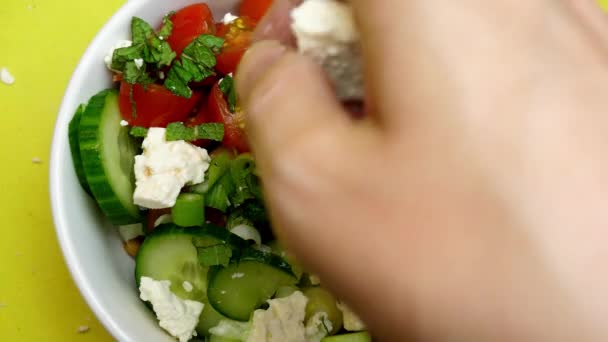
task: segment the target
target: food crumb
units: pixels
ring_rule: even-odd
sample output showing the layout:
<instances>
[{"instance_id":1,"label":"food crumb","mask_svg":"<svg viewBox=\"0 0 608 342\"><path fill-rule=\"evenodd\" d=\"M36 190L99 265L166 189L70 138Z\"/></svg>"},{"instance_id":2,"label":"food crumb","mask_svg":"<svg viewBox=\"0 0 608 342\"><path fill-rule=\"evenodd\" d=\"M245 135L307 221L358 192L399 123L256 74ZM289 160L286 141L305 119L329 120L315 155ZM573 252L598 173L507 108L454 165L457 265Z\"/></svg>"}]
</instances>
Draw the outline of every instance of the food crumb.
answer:
<instances>
[{"instance_id":1,"label":"food crumb","mask_svg":"<svg viewBox=\"0 0 608 342\"><path fill-rule=\"evenodd\" d=\"M15 80L14 76L10 73L6 67L2 67L0 70L0 79L3 83L7 85L11 85L14 84Z\"/></svg>"},{"instance_id":2,"label":"food crumb","mask_svg":"<svg viewBox=\"0 0 608 342\"><path fill-rule=\"evenodd\" d=\"M32 163L37 164L41 164L42 162L41 158L37 157L33 157L32 159Z\"/></svg>"},{"instance_id":3,"label":"food crumb","mask_svg":"<svg viewBox=\"0 0 608 342\"><path fill-rule=\"evenodd\" d=\"M87 326L83 325L84 326L79 326L77 330L78 333L81 334L86 333L91 329Z\"/></svg>"},{"instance_id":4,"label":"food crumb","mask_svg":"<svg viewBox=\"0 0 608 342\"><path fill-rule=\"evenodd\" d=\"M236 273L232 274L231 278L234 279L241 278L245 276L245 274L243 273Z\"/></svg>"}]
</instances>

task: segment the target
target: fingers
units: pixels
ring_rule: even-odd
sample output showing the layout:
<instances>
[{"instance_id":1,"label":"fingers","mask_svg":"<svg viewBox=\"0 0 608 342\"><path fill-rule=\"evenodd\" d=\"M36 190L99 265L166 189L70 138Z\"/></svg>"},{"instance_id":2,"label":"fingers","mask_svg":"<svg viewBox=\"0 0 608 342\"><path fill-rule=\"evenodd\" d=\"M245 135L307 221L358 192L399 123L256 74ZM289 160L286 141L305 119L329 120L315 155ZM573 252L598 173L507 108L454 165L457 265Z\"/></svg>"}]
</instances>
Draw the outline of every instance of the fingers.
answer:
<instances>
[{"instance_id":1,"label":"fingers","mask_svg":"<svg viewBox=\"0 0 608 342\"><path fill-rule=\"evenodd\" d=\"M291 10L303 1L301 0L275 0L269 11L258 25L254 33L253 40L254 42L264 40L276 40L286 45L293 46L296 44L290 27L291 23L290 14Z\"/></svg>"},{"instance_id":2,"label":"fingers","mask_svg":"<svg viewBox=\"0 0 608 342\"><path fill-rule=\"evenodd\" d=\"M245 55L237 73L237 87L247 114L247 130L250 142L262 169L275 157L308 136L317 134L321 131L331 131L348 124L348 117L335 98L320 68L310 60L273 41L265 41L253 46Z\"/></svg>"}]
</instances>

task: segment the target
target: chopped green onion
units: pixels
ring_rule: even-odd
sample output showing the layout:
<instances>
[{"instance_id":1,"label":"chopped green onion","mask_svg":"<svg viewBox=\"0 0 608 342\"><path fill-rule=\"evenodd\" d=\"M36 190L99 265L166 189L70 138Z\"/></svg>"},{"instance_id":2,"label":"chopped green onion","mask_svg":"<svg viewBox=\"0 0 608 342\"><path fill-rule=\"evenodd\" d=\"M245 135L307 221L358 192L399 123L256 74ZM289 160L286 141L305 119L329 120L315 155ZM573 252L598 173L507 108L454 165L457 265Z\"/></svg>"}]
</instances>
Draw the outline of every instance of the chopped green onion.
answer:
<instances>
[{"instance_id":1,"label":"chopped green onion","mask_svg":"<svg viewBox=\"0 0 608 342\"><path fill-rule=\"evenodd\" d=\"M174 206L171 211L172 218L174 223L179 226L185 227L202 226L205 221L205 211L204 213L205 203L204 198L201 194L184 193L179 195Z\"/></svg>"},{"instance_id":2,"label":"chopped green onion","mask_svg":"<svg viewBox=\"0 0 608 342\"><path fill-rule=\"evenodd\" d=\"M229 174L226 174L219 179L219 181L208 191L206 198L206 206L217 209L225 213L227 209L231 204L230 197L234 191L234 184Z\"/></svg>"}]
</instances>

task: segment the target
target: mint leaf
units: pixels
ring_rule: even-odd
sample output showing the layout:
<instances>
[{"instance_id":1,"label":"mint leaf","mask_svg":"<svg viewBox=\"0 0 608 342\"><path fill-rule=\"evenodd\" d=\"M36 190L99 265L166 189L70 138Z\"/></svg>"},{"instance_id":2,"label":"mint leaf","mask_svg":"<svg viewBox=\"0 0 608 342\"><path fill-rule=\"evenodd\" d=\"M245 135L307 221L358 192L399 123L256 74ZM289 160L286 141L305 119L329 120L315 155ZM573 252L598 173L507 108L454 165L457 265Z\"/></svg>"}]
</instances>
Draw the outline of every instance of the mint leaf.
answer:
<instances>
[{"instance_id":1,"label":"mint leaf","mask_svg":"<svg viewBox=\"0 0 608 342\"><path fill-rule=\"evenodd\" d=\"M149 38L149 45L148 43L152 63L156 63L157 67L169 66L176 57L176 53L172 50L168 42L159 38L155 34Z\"/></svg>"},{"instance_id":2,"label":"mint leaf","mask_svg":"<svg viewBox=\"0 0 608 342\"><path fill-rule=\"evenodd\" d=\"M147 136L148 130L149 129L142 127L138 126L134 126L132 127L131 128L129 134L134 137L140 138L144 138Z\"/></svg>"},{"instance_id":3,"label":"mint leaf","mask_svg":"<svg viewBox=\"0 0 608 342\"><path fill-rule=\"evenodd\" d=\"M229 107L230 111L234 113L236 108L237 98L236 88L234 82L233 78L229 75L220 80L219 87L226 97Z\"/></svg>"},{"instance_id":4,"label":"mint leaf","mask_svg":"<svg viewBox=\"0 0 608 342\"><path fill-rule=\"evenodd\" d=\"M135 60L143 56L144 45L138 45L136 46L132 46L123 48L115 49L112 58L112 69L122 71L124 70L126 62Z\"/></svg>"},{"instance_id":5,"label":"mint leaf","mask_svg":"<svg viewBox=\"0 0 608 342\"><path fill-rule=\"evenodd\" d=\"M216 245L204 248L198 248L198 259L201 265L205 267L215 266L219 265L224 266L228 265L232 256L232 248L225 244Z\"/></svg>"},{"instance_id":6,"label":"mint leaf","mask_svg":"<svg viewBox=\"0 0 608 342\"><path fill-rule=\"evenodd\" d=\"M166 132L166 141L176 141L180 140L189 141L194 141L202 139L205 139L217 141L222 141L224 133L224 125L220 123L208 123L190 127L186 127L182 122L178 122L174 123L170 123L167 127Z\"/></svg>"},{"instance_id":7,"label":"mint leaf","mask_svg":"<svg viewBox=\"0 0 608 342\"><path fill-rule=\"evenodd\" d=\"M154 34L154 30L151 25L142 19L137 17L132 17L131 28L133 45L145 44L150 36Z\"/></svg>"},{"instance_id":8,"label":"mint leaf","mask_svg":"<svg viewBox=\"0 0 608 342\"><path fill-rule=\"evenodd\" d=\"M182 97L191 98L192 92L187 84L193 81L198 82L210 76L215 75L216 56L220 51L224 41L220 38L210 35L203 34L192 41L182 52L181 60L174 63L164 83L165 87L177 95Z\"/></svg>"},{"instance_id":9,"label":"mint leaf","mask_svg":"<svg viewBox=\"0 0 608 342\"><path fill-rule=\"evenodd\" d=\"M158 70L166 66L170 66L176 56L175 52L171 48L166 39L172 32L173 25L168 16L163 19L163 27L157 35L151 25L139 18L133 17L131 24L132 38L132 46L124 48L116 49L112 58L112 69L123 73L125 77L125 81L131 84L139 83L145 86L156 81ZM132 63L140 58L145 64L138 68Z\"/></svg>"},{"instance_id":10,"label":"mint leaf","mask_svg":"<svg viewBox=\"0 0 608 342\"><path fill-rule=\"evenodd\" d=\"M163 24L160 31L158 32L158 36L161 40L165 40L171 35L173 28L173 23L170 18L176 13L173 11L169 13L163 18Z\"/></svg>"}]
</instances>

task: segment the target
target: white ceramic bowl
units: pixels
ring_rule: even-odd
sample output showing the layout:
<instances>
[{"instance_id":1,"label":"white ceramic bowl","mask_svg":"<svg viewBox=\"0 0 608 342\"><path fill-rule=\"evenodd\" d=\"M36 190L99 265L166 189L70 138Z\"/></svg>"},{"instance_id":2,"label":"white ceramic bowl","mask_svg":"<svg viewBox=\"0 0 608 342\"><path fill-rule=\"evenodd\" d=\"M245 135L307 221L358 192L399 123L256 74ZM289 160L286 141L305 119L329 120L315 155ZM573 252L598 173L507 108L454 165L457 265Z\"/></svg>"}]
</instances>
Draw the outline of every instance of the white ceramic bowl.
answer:
<instances>
[{"instance_id":1,"label":"white ceramic bowl","mask_svg":"<svg viewBox=\"0 0 608 342\"><path fill-rule=\"evenodd\" d=\"M103 57L117 40L130 38L130 21L134 15L153 23L159 23L165 14L192 3L207 2L218 20L235 6L238 0L131 0L116 13L98 34L85 53L73 75L64 98L56 124L52 146L50 170L50 187L52 210L58 238L66 261L73 277L82 294L99 319L118 341L174 341L160 329L154 316L139 299L134 279L134 261L124 253L118 232L103 216L92 199L81 189L73 168L68 139L68 125L78 105L85 102L94 94L112 85L111 76L104 64Z\"/></svg>"}]
</instances>

